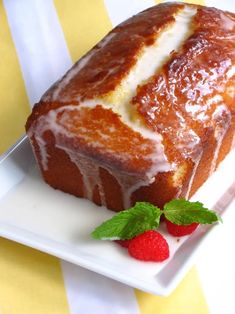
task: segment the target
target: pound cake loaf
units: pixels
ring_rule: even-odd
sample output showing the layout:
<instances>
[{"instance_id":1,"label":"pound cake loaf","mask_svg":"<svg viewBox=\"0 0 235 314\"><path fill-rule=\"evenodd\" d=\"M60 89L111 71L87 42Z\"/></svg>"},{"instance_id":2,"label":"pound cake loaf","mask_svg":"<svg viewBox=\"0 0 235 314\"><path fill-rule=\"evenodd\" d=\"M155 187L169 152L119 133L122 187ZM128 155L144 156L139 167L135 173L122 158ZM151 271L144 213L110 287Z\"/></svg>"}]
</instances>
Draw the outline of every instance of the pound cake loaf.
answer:
<instances>
[{"instance_id":1,"label":"pound cake loaf","mask_svg":"<svg viewBox=\"0 0 235 314\"><path fill-rule=\"evenodd\" d=\"M26 130L45 181L53 187L80 197L87 198L95 203L116 211L129 207L137 201L148 201L161 207L165 203L171 199L180 197L189 198L206 180L234 145L235 123L235 14L212 8L181 3L165 3L150 8L127 20L115 28L100 42L83 57L57 82L45 93L40 102L35 105L26 125Z\"/></svg>"}]
</instances>

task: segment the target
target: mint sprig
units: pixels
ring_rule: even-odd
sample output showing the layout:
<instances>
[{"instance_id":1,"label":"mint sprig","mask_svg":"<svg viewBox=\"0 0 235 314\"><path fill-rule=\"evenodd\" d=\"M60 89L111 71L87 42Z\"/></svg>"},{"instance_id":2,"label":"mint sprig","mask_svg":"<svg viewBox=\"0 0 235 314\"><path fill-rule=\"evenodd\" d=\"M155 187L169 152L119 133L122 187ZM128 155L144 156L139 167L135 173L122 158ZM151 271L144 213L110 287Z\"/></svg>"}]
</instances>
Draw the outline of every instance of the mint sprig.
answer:
<instances>
[{"instance_id":1,"label":"mint sprig","mask_svg":"<svg viewBox=\"0 0 235 314\"><path fill-rule=\"evenodd\" d=\"M153 205L149 203L143 202L137 202L134 207L127 210L122 211L115 215L110 219L103 223L92 232L92 237L96 239L109 240L130 239L139 234L144 232L144 231L153 229L158 227L160 222L161 210Z\"/></svg>"},{"instance_id":2,"label":"mint sprig","mask_svg":"<svg viewBox=\"0 0 235 314\"><path fill-rule=\"evenodd\" d=\"M215 212L204 207L203 203L197 202L191 202L184 199L175 199L165 204L163 212L167 220L168 220L175 224L180 225L188 225L192 223L206 224L210 224L218 221L222 221L220 216Z\"/></svg>"},{"instance_id":3,"label":"mint sprig","mask_svg":"<svg viewBox=\"0 0 235 314\"><path fill-rule=\"evenodd\" d=\"M91 235L94 239L109 240L123 240L130 239L148 230L157 229L160 223L160 217L164 214L167 220L168 220L175 224L182 225L188 225L192 223L209 224L213 223L217 221L222 221L219 215L215 212L205 208L203 204L199 202L191 202L184 199L175 199L165 204L163 210L162 210L148 202L137 202L133 208L119 212L110 219L104 222L93 231Z\"/></svg>"}]
</instances>

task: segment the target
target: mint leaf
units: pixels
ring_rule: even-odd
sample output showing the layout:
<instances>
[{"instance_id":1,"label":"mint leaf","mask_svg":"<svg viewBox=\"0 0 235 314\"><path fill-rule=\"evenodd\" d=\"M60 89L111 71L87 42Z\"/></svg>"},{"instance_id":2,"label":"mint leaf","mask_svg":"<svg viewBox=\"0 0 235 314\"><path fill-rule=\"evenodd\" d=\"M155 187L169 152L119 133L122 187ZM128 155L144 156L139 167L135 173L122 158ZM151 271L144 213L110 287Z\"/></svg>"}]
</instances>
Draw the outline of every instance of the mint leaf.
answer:
<instances>
[{"instance_id":1,"label":"mint leaf","mask_svg":"<svg viewBox=\"0 0 235 314\"><path fill-rule=\"evenodd\" d=\"M130 239L137 235L149 230L153 229L158 227L160 222L160 217L162 213L160 209L149 203L145 202L137 202L134 207L124 211L122 211L103 223L94 230L91 235L94 239L111 240L121 240Z\"/></svg>"},{"instance_id":2,"label":"mint leaf","mask_svg":"<svg viewBox=\"0 0 235 314\"><path fill-rule=\"evenodd\" d=\"M191 202L184 199L176 199L165 204L163 211L151 204L146 202L137 202L134 207L124 211L119 212L110 219L106 221L96 228L91 234L94 239L109 240L123 240L130 239L146 231L158 228L160 222L160 218L163 213L168 220L177 225L188 225L192 223L209 224L218 221L222 221L217 213L206 208L199 202Z\"/></svg>"},{"instance_id":3,"label":"mint leaf","mask_svg":"<svg viewBox=\"0 0 235 314\"><path fill-rule=\"evenodd\" d=\"M198 202L191 202L184 199L175 199L165 204L164 209L164 214L167 220L168 220L175 224L180 225L187 225L192 223L209 224L210 224L219 220L221 221L221 219L216 212L210 210L204 207L202 203Z\"/></svg>"}]
</instances>

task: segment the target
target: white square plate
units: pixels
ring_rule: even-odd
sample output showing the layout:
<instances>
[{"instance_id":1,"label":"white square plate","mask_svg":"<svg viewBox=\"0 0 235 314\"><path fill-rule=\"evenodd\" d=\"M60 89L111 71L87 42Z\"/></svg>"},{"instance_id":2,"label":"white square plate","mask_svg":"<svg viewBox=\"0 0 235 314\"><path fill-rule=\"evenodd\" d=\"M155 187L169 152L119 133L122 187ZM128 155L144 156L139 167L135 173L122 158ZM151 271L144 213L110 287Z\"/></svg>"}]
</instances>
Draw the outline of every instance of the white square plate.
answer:
<instances>
[{"instance_id":1,"label":"white square plate","mask_svg":"<svg viewBox=\"0 0 235 314\"><path fill-rule=\"evenodd\" d=\"M0 158L0 236L10 239L56 256L73 263L142 290L159 295L168 295L177 285L192 264L195 254L208 237L212 230L220 230L217 226L201 226L191 237L184 237L179 240L166 234L163 225L161 229L169 243L171 255L169 259L163 263L151 263L141 262L130 258L125 250L117 245L106 241L96 241L90 238L90 232L103 221L112 216L113 212L93 204L89 201L75 197L53 189L44 183L37 168L28 140L25 136L6 154ZM193 198L202 202L210 208L218 209L223 215L227 210L234 196L235 184L235 169L234 165L235 155L234 149L222 163L219 168L201 188Z\"/></svg>"}]
</instances>

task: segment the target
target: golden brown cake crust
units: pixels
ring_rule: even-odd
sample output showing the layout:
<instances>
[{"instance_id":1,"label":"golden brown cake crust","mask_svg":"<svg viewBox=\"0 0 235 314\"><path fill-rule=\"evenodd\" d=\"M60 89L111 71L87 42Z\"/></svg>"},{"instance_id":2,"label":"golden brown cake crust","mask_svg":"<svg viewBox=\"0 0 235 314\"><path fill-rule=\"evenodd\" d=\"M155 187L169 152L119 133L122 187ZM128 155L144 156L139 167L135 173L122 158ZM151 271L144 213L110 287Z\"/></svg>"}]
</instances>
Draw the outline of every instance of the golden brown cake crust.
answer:
<instances>
[{"instance_id":1,"label":"golden brown cake crust","mask_svg":"<svg viewBox=\"0 0 235 314\"><path fill-rule=\"evenodd\" d=\"M165 146L180 150L182 156L182 150L186 158L191 156L191 154L198 154L187 144L192 143L193 145L198 138L203 138L208 128L214 128L221 124L222 129L225 124L229 124L235 109L234 100L234 93L231 98L227 90L231 86L235 87L235 76L228 79L227 74L235 63L235 16L228 15L214 8L199 8L194 18L194 32L185 42L179 52L174 52L171 58L164 66L161 71L154 76L145 84L140 87L136 96L133 100L133 104L137 107L139 112L144 118L147 124L154 130L161 134L167 143ZM217 119L213 118L214 114L219 102L223 105L225 97L227 109L219 113ZM192 131L196 133L196 138ZM175 157L178 152L174 152Z\"/></svg>"},{"instance_id":2,"label":"golden brown cake crust","mask_svg":"<svg viewBox=\"0 0 235 314\"><path fill-rule=\"evenodd\" d=\"M149 201L160 206L174 197L189 197L199 188L230 150L234 139L235 125L235 15L217 9L179 3L166 3L151 8L135 16L118 26L111 32L73 67L64 77L50 88L35 107L26 124L26 129L29 136L45 180L52 186L77 196L89 198L99 205L103 204L114 210L120 210L139 200ZM130 105L146 129L160 137L161 147L154 142L126 124L118 113L109 108L103 107L102 100L116 89L136 64L144 47L150 47L159 37L163 31L168 29L175 21L175 17L185 6L196 9L192 22L192 32L177 51L172 51L168 59L159 70L138 87ZM95 107L88 106L81 108L83 101L91 100L99 98ZM155 163L164 164L164 157L169 164L170 168L156 167ZM149 156L156 155L156 150L162 157L158 161ZM149 174L153 168L157 171L151 179ZM95 180L92 176L100 179Z\"/></svg>"},{"instance_id":3,"label":"golden brown cake crust","mask_svg":"<svg viewBox=\"0 0 235 314\"><path fill-rule=\"evenodd\" d=\"M169 6L164 4L160 6L149 9L139 14L124 22L115 28L99 43L80 60L78 61L77 66L82 65L88 57L90 59L81 70L70 80L69 84L54 93L54 89L49 90L46 94L43 99L52 100L55 96L63 101L63 99L77 102L78 97L80 101L104 95L115 89L122 79L130 70L137 61L137 57L141 49L145 46L151 45L160 32L174 22L173 15L179 11L184 5L176 3ZM62 81L66 79L66 74Z\"/></svg>"}]
</instances>

